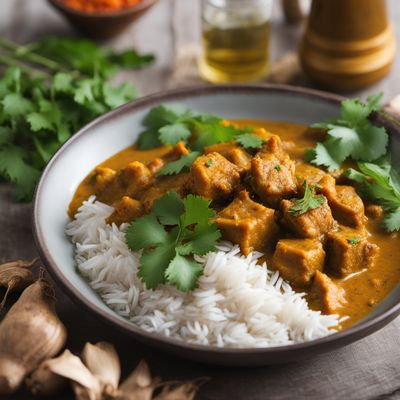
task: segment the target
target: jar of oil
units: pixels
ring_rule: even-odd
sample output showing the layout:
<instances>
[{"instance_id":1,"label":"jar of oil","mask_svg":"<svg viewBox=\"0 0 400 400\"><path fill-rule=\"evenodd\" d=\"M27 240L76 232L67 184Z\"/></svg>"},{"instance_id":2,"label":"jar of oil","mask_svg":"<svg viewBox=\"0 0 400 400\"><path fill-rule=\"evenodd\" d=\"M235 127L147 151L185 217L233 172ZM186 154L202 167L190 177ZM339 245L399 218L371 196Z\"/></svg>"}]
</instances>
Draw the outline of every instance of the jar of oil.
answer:
<instances>
[{"instance_id":1,"label":"jar of oil","mask_svg":"<svg viewBox=\"0 0 400 400\"><path fill-rule=\"evenodd\" d=\"M272 4L272 0L202 0L202 53L199 60L199 69L203 78L214 83L222 83L237 82L242 83L255 81L260 79L268 72L269 60L269 50L270 20Z\"/></svg>"}]
</instances>

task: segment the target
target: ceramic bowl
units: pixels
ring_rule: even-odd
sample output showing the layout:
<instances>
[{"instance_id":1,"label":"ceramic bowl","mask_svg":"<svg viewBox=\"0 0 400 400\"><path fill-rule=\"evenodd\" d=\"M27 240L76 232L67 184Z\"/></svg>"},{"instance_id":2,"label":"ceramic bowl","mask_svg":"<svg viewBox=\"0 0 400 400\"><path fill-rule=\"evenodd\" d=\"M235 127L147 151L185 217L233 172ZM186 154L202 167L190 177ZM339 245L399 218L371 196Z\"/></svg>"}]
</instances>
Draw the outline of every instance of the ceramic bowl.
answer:
<instances>
[{"instance_id":1,"label":"ceramic bowl","mask_svg":"<svg viewBox=\"0 0 400 400\"><path fill-rule=\"evenodd\" d=\"M158 0L143 0L135 6L113 12L91 13L77 10L69 7L59 0L48 0L49 3L56 9L76 28L83 33L95 39L109 39L119 34L128 27L131 23L137 19L153 6Z\"/></svg>"},{"instance_id":2,"label":"ceramic bowl","mask_svg":"<svg viewBox=\"0 0 400 400\"><path fill-rule=\"evenodd\" d=\"M338 114L341 98L332 94L285 86L217 86L171 91L153 95L127 104L97 119L82 129L63 146L49 163L38 185L34 202L34 235L40 255L50 274L72 299L103 320L137 340L186 358L209 363L240 366L273 364L296 360L340 347L360 339L383 327L400 313L400 285L369 315L352 327L324 338L301 344L268 348L228 349L186 343L159 334L145 332L107 307L87 283L75 270L72 245L63 233L68 220L67 211L68 205L78 185L95 166L110 156L134 143L142 128L141 123L150 108L161 103L180 103L200 112L213 113L229 118L239 119L243 118L283 120L305 124L332 118ZM391 136L391 146L395 154L399 154L400 144L400 128L385 117L379 116L376 122L386 126Z\"/></svg>"}]
</instances>

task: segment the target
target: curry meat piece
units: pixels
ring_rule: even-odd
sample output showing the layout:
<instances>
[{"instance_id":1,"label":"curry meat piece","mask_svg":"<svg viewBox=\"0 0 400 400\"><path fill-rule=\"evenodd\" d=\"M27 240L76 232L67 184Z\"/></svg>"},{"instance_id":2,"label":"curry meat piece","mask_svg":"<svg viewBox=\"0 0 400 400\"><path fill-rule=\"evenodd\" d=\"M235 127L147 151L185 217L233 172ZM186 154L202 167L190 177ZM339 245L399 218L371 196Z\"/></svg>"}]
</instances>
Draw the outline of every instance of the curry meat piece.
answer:
<instances>
[{"instance_id":1,"label":"curry meat piece","mask_svg":"<svg viewBox=\"0 0 400 400\"><path fill-rule=\"evenodd\" d=\"M281 276L296 286L301 287L309 285L316 272L322 270L324 266L325 252L320 241L316 239L282 239L278 241L272 260L273 267L279 271Z\"/></svg>"},{"instance_id":2,"label":"curry meat piece","mask_svg":"<svg viewBox=\"0 0 400 400\"><path fill-rule=\"evenodd\" d=\"M313 307L314 307L320 310L325 314L333 314L338 312L347 302L345 296L345 290L337 285L325 274L317 270L311 288L309 298Z\"/></svg>"},{"instance_id":3,"label":"curry meat piece","mask_svg":"<svg viewBox=\"0 0 400 400\"><path fill-rule=\"evenodd\" d=\"M295 170L297 183L298 187L298 192L303 195L304 193L304 182L307 182L308 185L315 188L315 193L321 193L329 198L329 195L335 193L335 187L336 183L334 178L319 168L317 168L309 164L303 162L296 164Z\"/></svg>"},{"instance_id":4,"label":"curry meat piece","mask_svg":"<svg viewBox=\"0 0 400 400\"><path fill-rule=\"evenodd\" d=\"M185 197L187 193L187 186L189 178L189 173L182 173L172 176L166 176L160 177L149 187L145 189L145 190L138 194L137 199L142 202L145 213L150 213L153 206L154 201L161 197L165 194L169 192L177 192L181 197Z\"/></svg>"},{"instance_id":5,"label":"curry meat piece","mask_svg":"<svg viewBox=\"0 0 400 400\"><path fill-rule=\"evenodd\" d=\"M96 192L96 194L99 200L108 204L112 204L120 199L125 195L131 197L135 197L137 193L138 193L150 185L153 179L153 175L146 165L138 161L133 161L118 173L115 174L113 179L109 179L106 184L104 184L103 190ZM98 177L96 176L96 186ZM98 178L101 179L105 178Z\"/></svg>"},{"instance_id":6,"label":"curry meat piece","mask_svg":"<svg viewBox=\"0 0 400 400\"><path fill-rule=\"evenodd\" d=\"M117 175L117 171L114 170L110 168L104 167L96 167L94 171L94 190L96 194L97 195L98 195L108 188L108 186L112 184L112 183L115 179Z\"/></svg>"},{"instance_id":7,"label":"curry meat piece","mask_svg":"<svg viewBox=\"0 0 400 400\"><path fill-rule=\"evenodd\" d=\"M253 189L264 203L271 207L276 207L283 198L287 198L293 196L297 190L295 175L295 164L286 153L282 151L280 142L273 135L261 151L257 153L251 161L251 182Z\"/></svg>"},{"instance_id":8,"label":"curry meat piece","mask_svg":"<svg viewBox=\"0 0 400 400\"><path fill-rule=\"evenodd\" d=\"M130 222L143 215L144 214L144 210L141 202L138 201L127 196L125 196L114 205L114 210L112 214L108 218L106 221L109 224L115 223L118 226L125 222Z\"/></svg>"},{"instance_id":9,"label":"curry meat piece","mask_svg":"<svg viewBox=\"0 0 400 400\"><path fill-rule=\"evenodd\" d=\"M357 272L365 268L369 268L373 266L379 251L379 247L375 244L370 243L367 239L367 231L360 229L354 229L347 227L341 226L338 231L329 232L327 236L327 265L330 271L341 277L345 277L350 274Z\"/></svg>"},{"instance_id":10,"label":"curry meat piece","mask_svg":"<svg viewBox=\"0 0 400 400\"><path fill-rule=\"evenodd\" d=\"M240 184L240 179L239 168L217 152L214 152L198 157L193 164L190 171L189 187L189 191L194 194L199 195L210 200L225 200L230 197L239 186Z\"/></svg>"},{"instance_id":11,"label":"curry meat piece","mask_svg":"<svg viewBox=\"0 0 400 400\"><path fill-rule=\"evenodd\" d=\"M276 235L279 229L274 219L275 210L267 208L260 204L250 199L248 192L242 190L235 199L225 208L220 212L215 220L221 231L224 238L234 243L239 244L242 252L246 255L255 250L262 251L274 244Z\"/></svg>"},{"instance_id":12,"label":"curry meat piece","mask_svg":"<svg viewBox=\"0 0 400 400\"><path fill-rule=\"evenodd\" d=\"M211 153L216 152L220 154L232 163L236 165L239 169L241 174L245 174L249 172L251 168L251 158L250 154L234 141L218 143L217 144L211 145L204 148L204 153L207 154Z\"/></svg>"},{"instance_id":13,"label":"curry meat piece","mask_svg":"<svg viewBox=\"0 0 400 400\"><path fill-rule=\"evenodd\" d=\"M364 225L366 221L364 204L354 188L351 186L345 186L337 185L334 193L333 193L328 196L328 200L334 217L339 223L354 227L360 227Z\"/></svg>"},{"instance_id":14,"label":"curry meat piece","mask_svg":"<svg viewBox=\"0 0 400 400\"><path fill-rule=\"evenodd\" d=\"M291 214L290 209L296 204L294 200L282 200L281 205L281 212L282 214L281 223L301 238L316 238L321 237L331 230L336 228L337 224L332 215L331 210L325 197L325 202L315 209L310 209L304 213L296 216L296 215Z\"/></svg>"},{"instance_id":15,"label":"curry meat piece","mask_svg":"<svg viewBox=\"0 0 400 400\"><path fill-rule=\"evenodd\" d=\"M152 173L154 174L170 162L176 161L181 157L185 155L189 154L189 150L187 149L186 144L182 141L180 141L167 153L162 157L157 157L147 164L147 166Z\"/></svg>"}]
</instances>

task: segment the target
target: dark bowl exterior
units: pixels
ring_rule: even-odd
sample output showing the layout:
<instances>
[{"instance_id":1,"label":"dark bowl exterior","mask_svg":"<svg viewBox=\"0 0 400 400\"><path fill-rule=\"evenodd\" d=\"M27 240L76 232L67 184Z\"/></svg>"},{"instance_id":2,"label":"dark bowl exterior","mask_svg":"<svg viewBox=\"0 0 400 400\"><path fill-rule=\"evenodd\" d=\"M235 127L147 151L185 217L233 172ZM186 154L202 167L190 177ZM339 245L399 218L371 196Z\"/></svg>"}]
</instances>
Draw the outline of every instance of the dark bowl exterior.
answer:
<instances>
[{"instance_id":1,"label":"dark bowl exterior","mask_svg":"<svg viewBox=\"0 0 400 400\"><path fill-rule=\"evenodd\" d=\"M110 39L120 34L133 22L140 17L154 5L159 0L144 0L136 6L127 9L109 13L88 13L73 9L70 8L64 5L58 0L48 0L49 3L56 9L78 30L87 36L92 38L101 40Z\"/></svg>"},{"instance_id":2,"label":"dark bowl exterior","mask_svg":"<svg viewBox=\"0 0 400 400\"><path fill-rule=\"evenodd\" d=\"M264 92L285 94L304 98L309 97L333 104L339 108L342 97L332 94L309 89L279 85L260 85L256 86L236 85L221 85L177 90L151 95L127 104L99 118L80 131L63 146L49 163L41 178L35 194L33 212L33 233L40 257L52 277L61 288L80 306L84 306L86 310L111 326L127 334L133 339L158 348L169 353L188 359L209 364L231 366L261 366L298 361L304 359L348 345L369 335L382 328L400 314L400 302L397 297L395 302L381 310L379 314L374 317L366 319L342 331L320 339L304 343L277 347L263 348L251 348L237 349L212 347L188 343L159 334L146 332L128 321L109 314L92 303L64 277L59 268L52 259L51 255L47 249L38 221L38 205L41 200L41 187L46 178L47 171L51 168L52 162L62 154L74 138L84 134L90 126L100 120L105 120L117 118L119 113L130 112L167 101L178 101L182 98L201 95L201 93L214 94L230 92L233 96L235 92L256 93ZM400 138L400 124L390 116L383 113L378 113L373 116L374 122L378 125L385 126L392 137Z\"/></svg>"}]
</instances>

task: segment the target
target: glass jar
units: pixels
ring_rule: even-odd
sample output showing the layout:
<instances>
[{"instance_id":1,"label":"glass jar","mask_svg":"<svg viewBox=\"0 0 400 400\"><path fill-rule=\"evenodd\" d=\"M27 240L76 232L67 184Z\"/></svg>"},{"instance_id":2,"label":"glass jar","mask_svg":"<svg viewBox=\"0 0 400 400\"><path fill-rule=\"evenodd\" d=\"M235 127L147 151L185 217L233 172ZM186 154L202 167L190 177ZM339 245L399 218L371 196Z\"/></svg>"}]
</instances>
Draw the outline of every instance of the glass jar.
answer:
<instances>
[{"instance_id":1,"label":"glass jar","mask_svg":"<svg viewBox=\"0 0 400 400\"><path fill-rule=\"evenodd\" d=\"M199 69L203 78L214 83L243 82L250 82L258 80L267 74L269 65L269 47L270 21L272 5L272 0L202 0L202 52L199 62Z\"/></svg>"}]
</instances>

